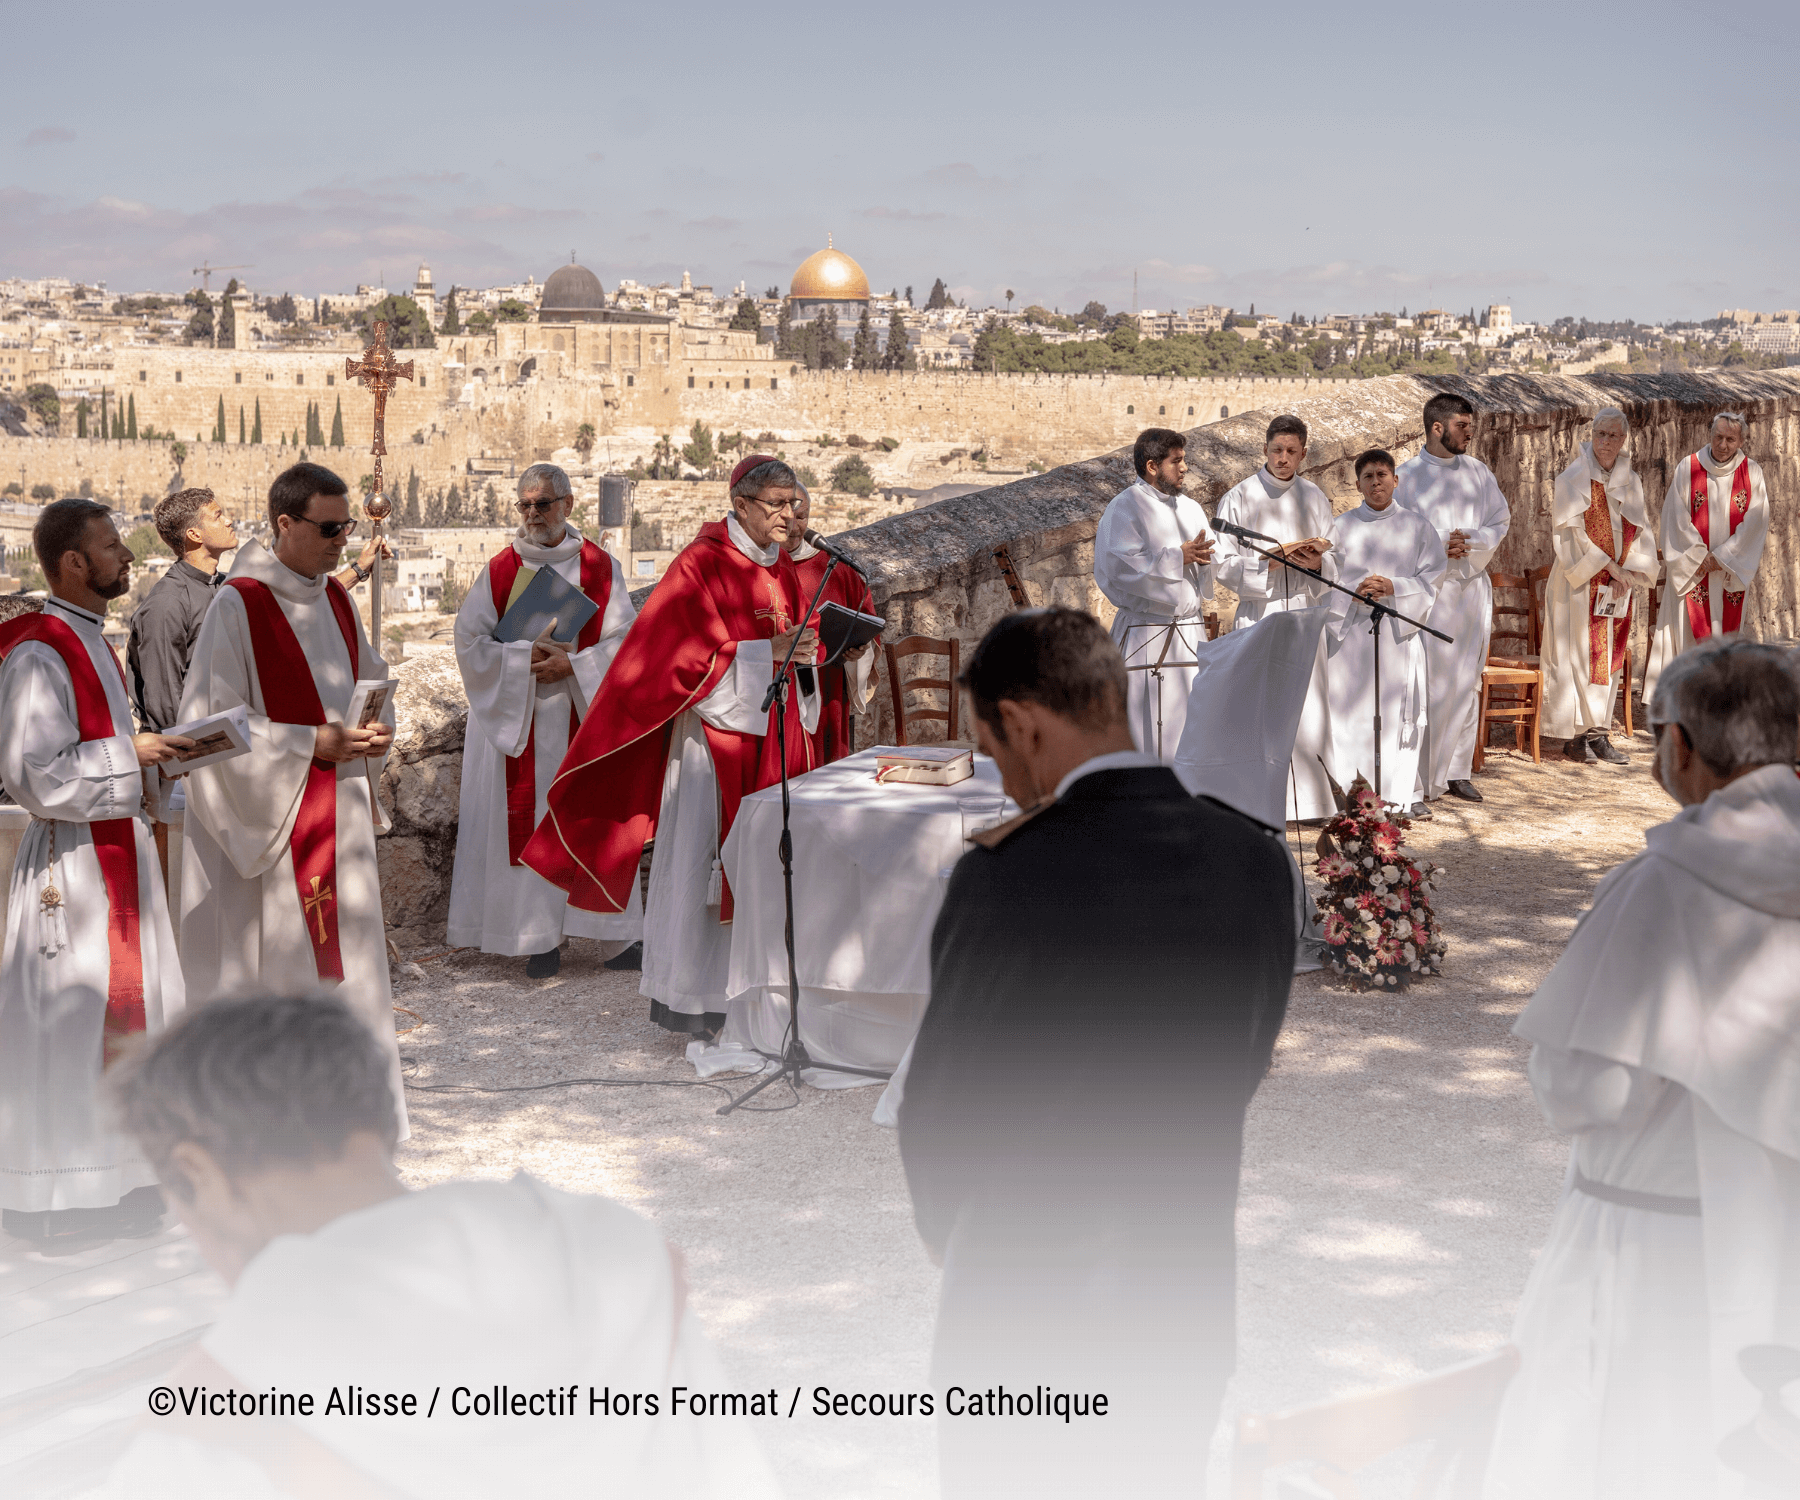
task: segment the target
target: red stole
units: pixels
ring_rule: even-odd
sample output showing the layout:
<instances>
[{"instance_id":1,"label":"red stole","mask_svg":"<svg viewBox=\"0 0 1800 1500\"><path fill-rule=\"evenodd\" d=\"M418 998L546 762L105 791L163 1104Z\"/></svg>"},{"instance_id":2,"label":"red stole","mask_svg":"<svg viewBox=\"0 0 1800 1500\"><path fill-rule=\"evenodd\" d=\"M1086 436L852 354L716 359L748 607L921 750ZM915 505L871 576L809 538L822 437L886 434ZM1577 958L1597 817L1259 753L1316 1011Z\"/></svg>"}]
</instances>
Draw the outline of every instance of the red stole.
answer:
<instances>
[{"instance_id":1,"label":"red stole","mask_svg":"<svg viewBox=\"0 0 1800 1500\"><path fill-rule=\"evenodd\" d=\"M131 816L89 822L88 827L108 900L109 978L103 1029L103 1057L109 1058L126 1036L147 1029L140 933L140 894L135 821ZM36 641L56 650L69 673L76 705L79 737L83 741L111 739L118 734L104 688L84 641L64 620L42 613L29 613L0 625L0 661L21 642ZM123 670L109 650L123 683Z\"/></svg>"},{"instance_id":2,"label":"red stole","mask_svg":"<svg viewBox=\"0 0 1800 1500\"><path fill-rule=\"evenodd\" d=\"M295 878L305 926L315 936L314 957L317 976L323 981L342 982L344 975L339 937L335 868L337 804L337 764L314 757L311 762L290 844ZM266 717L276 723L317 726L327 722L310 664L274 593L261 581L232 577L223 585L239 591L245 608ZM341 585L328 575L325 590L346 644L354 678L360 678L360 659L352 603Z\"/></svg>"},{"instance_id":3,"label":"red stole","mask_svg":"<svg viewBox=\"0 0 1800 1500\"><path fill-rule=\"evenodd\" d=\"M739 640L771 637L790 627L805 605L793 563L784 550L773 567L758 565L730 542L725 522L712 522L676 556L623 641L547 795L547 813L526 847L523 862L569 893L571 905L583 910L623 912L645 845L657 827L672 721L711 693L731 666ZM774 713L763 736L704 731L721 790L720 841L727 837L741 798L780 779ZM801 724L798 692L789 694L787 732L789 775L813 768L812 745ZM730 920L733 899L725 887L720 920Z\"/></svg>"},{"instance_id":4,"label":"red stole","mask_svg":"<svg viewBox=\"0 0 1800 1500\"><path fill-rule=\"evenodd\" d=\"M505 757L505 776L509 861L514 866L523 864L522 853L536 825L535 734L535 685L534 681L531 726L521 755ZM610 558L593 541L583 539L580 550L580 588L599 608L578 634L574 650L585 650L598 643L613 580ZM503 617L523 561L516 549L509 545L496 554L488 565L489 583L498 618ZM572 742L579 723L580 715L571 702L569 736Z\"/></svg>"},{"instance_id":5,"label":"red stole","mask_svg":"<svg viewBox=\"0 0 1800 1500\"><path fill-rule=\"evenodd\" d=\"M1628 594L1625 616L1609 620L1594 613L1599 600L1611 591L1608 581L1596 574L1589 584L1589 660L1590 682L1595 685L1607 685L1620 669L1628 642L1632 601ZM1628 519L1621 517L1621 540L1617 555L1613 549L1611 517L1603 481L1592 480L1590 505L1585 515L1585 529L1588 537L1613 563L1621 563L1639 529Z\"/></svg>"},{"instance_id":6,"label":"red stole","mask_svg":"<svg viewBox=\"0 0 1800 1500\"><path fill-rule=\"evenodd\" d=\"M847 668L840 664L817 669L821 699L820 726L813 736L815 760L820 765L840 760L852 752L852 725L847 703ZM874 614L873 600L865 581L854 570L841 563L833 571L819 606L831 601L862 612ZM819 551L795 564L800 581L802 605L811 600L830 561L825 553Z\"/></svg>"},{"instance_id":7,"label":"red stole","mask_svg":"<svg viewBox=\"0 0 1800 1500\"><path fill-rule=\"evenodd\" d=\"M1696 454L1690 456L1690 510L1693 523L1703 542L1711 549L1710 528L1709 475ZM1751 487L1747 459L1741 459L1732 477L1728 521L1728 540L1745 518L1751 501ZM1696 642L1708 638L1713 633L1709 584L1704 581L1685 598L1691 633ZM1723 594L1723 633L1731 634L1740 631L1746 592L1725 590Z\"/></svg>"}]
</instances>

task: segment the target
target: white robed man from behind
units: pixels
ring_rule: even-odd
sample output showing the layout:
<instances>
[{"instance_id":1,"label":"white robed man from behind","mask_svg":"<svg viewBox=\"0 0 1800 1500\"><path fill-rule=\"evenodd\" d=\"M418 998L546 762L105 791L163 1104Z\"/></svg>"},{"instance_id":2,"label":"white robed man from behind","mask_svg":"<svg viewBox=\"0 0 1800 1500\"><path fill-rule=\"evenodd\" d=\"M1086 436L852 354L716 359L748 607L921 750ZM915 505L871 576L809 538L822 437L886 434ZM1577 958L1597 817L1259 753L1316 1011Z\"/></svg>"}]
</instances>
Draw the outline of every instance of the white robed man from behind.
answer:
<instances>
[{"instance_id":1,"label":"white robed man from behind","mask_svg":"<svg viewBox=\"0 0 1800 1500\"><path fill-rule=\"evenodd\" d=\"M1757 1419L1761 1394L1740 1368L1741 1352L1759 1345L1800 1345L1800 986L1800 782L1794 770L1800 695L1785 652L1743 640L1696 646L1667 667L1649 709L1658 742L1653 774L1682 810L1646 834L1646 849L1601 881L1562 955L1513 1028L1532 1048L1527 1074L1545 1116L1574 1141L1564 1192L1522 1298L1514 1334L1523 1362L1502 1410L1488 1483L1489 1500L1683 1500L1745 1493L1716 1452Z\"/></svg>"},{"instance_id":2,"label":"white robed man from behind","mask_svg":"<svg viewBox=\"0 0 1800 1500\"><path fill-rule=\"evenodd\" d=\"M779 1492L752 1429L774 1404L769 1392L736 1392L690 1307L681 1257L646 1217L606 1198L556 1189L521 1172L504 1181L451 1181L408 1192L393 1166L396 1133L383 1050L338 995L257 993L199 1008L122 1067L114 1091L122 1118L156 1168L202 1256L231 1290L200 1342L165 1379L170 1390L236 1400L235 1414L173 1412L145 1417L100 1494L103 1500L257 1500L419 1496L442 1500L604 1495L641 1500L769 1500Z\"/></svg>"},{"instance_id":3,"label":"white robed man from behind","mask_svg":"<svg viewBox=\"0 0 1800 1500\"><path fill-rule=\"evenodd\" d=\"M569 906L567 893L521 862L522 851L544 813L548 793L575 727L585 715L636 613L619 562L583 536L568 520L574 499L567 472L551 463L528 466L517 482L519 531L469 589L457 614L454 643L469 705L459 801L459 825L446 935L451 944L509 956L527 955L526 977L543 978L558 973L564 936L599 939L609 961L642 936L641 904L634 884L625 912L591 912ZM587 595L599 610L575 638L499 641L494 634L502 616L544 566Z\"/></svg>"},{"instance_id":4,"label":"white robed man from behind","mask_svg":"<svg viewBox=\"0 0 1800 1500\"><path fill-rule=\"evenodd\" d=\"M1139 479L1110 501L1098 525L1094 543L1094 576L1098 589L1117 609L1110 631L1128 665L1128 719L1138 748L1166 763L1173 761L1184 727L1198 644L1205 639L1203 609L1213 593L1213 546L1204 509L1181 489L1186 470L1184 437L1173 429L1149 428L1134 443L1133 462Z\"/></svg>"},{"instance_id":5,"label":"white robed man from behind","mask_svg":"<svg viewBox=\"0 0 1800 1500\"><path fill-rule=\"evenodd\" d=\"M0 614L0 786L33 817L12 863L0 976L0 1215L4 1233L41 1244L58 1238L150 1233L157 1227L162 1207L152 1168L109 1124L100 1097L102 1072L133 1033L159 1030L184 1007L184 986L151 829L144 816L145 770L170 761L191 739L135 732L123 668L102 633L108 603L128 592L132 558L105 505L71 497L44 506L33 528L33 545L51 592L41 608Z\"/></svg>"},{"instance_id":6,"label":"white robed man from behind","mask_svg":"<svg viewBox=\"0 0 1800 1500\"><path fill-rule=\"evenodd\" d=\"M182 869L182 956L191 1001L201 1003L257 985L314 982L337 986L374 1032L389 1059L396 1109L405 1128L375 835L390 822L374 790L394 732L391 697L376 722L361 728L344 724L358 680L386 680L390 670L367 639L353 601L332 575L354 528L344 481L323 466L302 462L280 473L270 486L268 508L273 546L247 541L200 627L180 708L183 723L246 707L251 751L189 774Z\"/></svg>"},{"instance_id":7,"label":"white robed man from behind","mask_svg":"<svg viewBox=\"0 0 1800 1500\"><path fill-rule=\"evenodd\" d=\"M1297 565L1337 578L1337 561L1328 538L1334 518L1330 500L1319 487L1298 474L1308 447L1308 428L1298 416L1278 415L1266 429L1264 465L1220 499L1217 517L1277 540L1257 545L1283 553ZM1246 630L1269 616L1319 605L1331 591L1315 579L1274 562L1228 532L1221 531L1215 565L1216 581L1239 595L1233 630ZM1331 725L1328 685L1328 640L1321 634L1311 681L1292 751L1287 816L1301 820L1332 817L1337 811L1330 775Z\"/></svg>"},{"instance_id":8,"label":"white robed man from behind","mask_svg":"<svg viewBox=\"0 0 1800 1500\"><path fill-rule=\"evenodd\" d=\"M1365 599L1379 602L1417 622L1427 619L1449 559L1435 527L1417 514L1400 508L1395 500L1396 462L1386 450L1370 449L1357 456L1354 467L1363 504L1335 518L1329 534L1341 579ZM1420 797L1427 708L1427 662L1418 627L1387 615L1381 620L1380 682L1381 756L1379 793L1389 802L1418 816L1430 816ZM1333 591L1328 601L1332 612L1329 678L1334 774L1346 788L1359 774L1375 786L1375 642L1369 605Z\"/></svg>"},{"instance_id":9,"label":"white robed man from behind","mask_svg":"<svg viewBox=\"0 0 1800 1500\"><path fill-rule=\"evenodd\" d=\"M1657 569L1655 535L1649 525L1641 483L1628 453L1629 424L1618 408L1604 408L1594 418L1592 436L1554 483L1552 521L1553 561L1546 584L1545 625L1541 653L1544 680L1543 733L1565 740L1565 756L1582 763L1628 764L1629 757L1610 742L1609 733L1630 635L1632 589L1654 585Z\"/></svg>"},{"instance_id":10,"label":"white robed man from behind","mask_svg":"<svg viewBox=\"0 0 1800 1500\"><path fill-rule=\"evenodd\" d=\"M1721 412L1712 420L1709 444L1678 463L1661 512L1661 545L1667 569L1644 683L1646 696L1652 695L1663 667L1698 640L1741 633L1751 611L1755 581L1771 523L1768 492L1761 466L1742 451L1749 428L1742 412Z\"/></svg>"},{"instance_id":11,"label":"white robed man from behind","mask_svg":"<svg viewBox=\"0 0 1800 1500\"><path fill-rule=\"evenodd\" d=\"M1447 642L1428 636L1421 638L1427 666L1428 714L1421 772L1427 802L1449 794L1476 803L1484 799L1471 780L1478 725L1481 678L1492 628L1492 590L1486 569L1510 529L1510 509L1490 469L1468 452L1475 430L1473 407L1465 397L1444 391L1428 400L1422 413L1427 445L1399 468L1394 504L1423 518L1437 530L1448 560L1425 623L1452 638Z\"/></svg>"}]
</instances>

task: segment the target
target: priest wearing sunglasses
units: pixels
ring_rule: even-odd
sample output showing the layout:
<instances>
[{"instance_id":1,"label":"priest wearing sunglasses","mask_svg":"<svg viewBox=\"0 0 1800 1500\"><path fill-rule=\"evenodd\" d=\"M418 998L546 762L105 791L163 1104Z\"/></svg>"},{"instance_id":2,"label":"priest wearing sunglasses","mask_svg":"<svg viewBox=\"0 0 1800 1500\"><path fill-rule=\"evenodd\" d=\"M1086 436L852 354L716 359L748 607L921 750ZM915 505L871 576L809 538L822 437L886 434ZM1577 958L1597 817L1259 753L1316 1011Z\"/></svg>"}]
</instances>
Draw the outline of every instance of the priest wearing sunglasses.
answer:
<instances>
[{"instance_id":1,"label":"priest wearing sunglasses","mask_svg":"<svg viewBox=\"0 0 1800 1500\"><path fill-rule=\"evenodd\" d=\"M370 1026L389 1058L397 1115L404 1126L375 835L389 820L374 791L394 731L391 699L378 721L359 729L344 722L358 681L390 677L336 573L356 528L344 480L322 466L302 462L277 475L269 491L270 545L247 541L199 630L180 708L183 723L242 707L248 709L249 752L188 774L180 943L189 992L196 1003L272 985L279 993L314 984L334 987Z\"/></svg>"}]
</instances>

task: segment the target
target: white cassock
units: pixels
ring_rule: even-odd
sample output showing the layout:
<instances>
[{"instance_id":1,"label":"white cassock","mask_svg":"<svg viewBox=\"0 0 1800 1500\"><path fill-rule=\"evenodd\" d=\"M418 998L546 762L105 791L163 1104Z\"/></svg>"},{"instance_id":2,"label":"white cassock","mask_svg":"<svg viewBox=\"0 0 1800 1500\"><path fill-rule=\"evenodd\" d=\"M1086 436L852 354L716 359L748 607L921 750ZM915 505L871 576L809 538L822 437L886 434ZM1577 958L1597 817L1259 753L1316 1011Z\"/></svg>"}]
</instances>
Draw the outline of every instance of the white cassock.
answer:
<instances>
[{"instance_id":1,"label":"white cassock","mask_svg":"<svg viewBox=\"0 0 1800 1500\"><path fill-rule=\"evenodd\" d=\"M674 1015L694 1018L669 1029L714 1029L726 1018L731 927L720 921L720 901L715 879L720 839L720 802L718 780L702 725L741 734L762 735L770 729L770 714L761 705L776 666L769 638L738 641L733 663L713 691L695 708L683 711L673 722L643 918L644 946L640 993L652 1000L652 1017L667 1027ZM733 514L726 521L730 542L755 563L772 569L782 555L779 543L759 548ZM802 723L809 734L817 729L821 704L816 692L801 695Z\"/></svg>"},{"instance_id":2,"label":"white cassock","mask_svg":"<svg viewBox=\"0 0 1800 1500\"><path fill-rule=\"evenodd\" d=\"M1466 453L1444 462L1423 451L1399 468L1393 504L1426 519L1445 542L1453 531L1461 530L1469 543L1468 555L1448 561L1427 624L1453 638L1450 645L1428 636L1421 638L1427 665L1428 715L1421 778L1427 800L1442 797L1450 781L1470 779L1478 727L1480 686L1492 624L1492 591L1486 568L1510 529L1510 510L1488 466Z\"/></svg>"},{"instance_id":3,"label":"white cassock","mask_svg":"<svg viewBox=\"0 0 1800 1500\"><path fill-rule=\"evenodd\" d=\"M313 756L314 726L274 722L268 717L243 599L236 589L222 585L203 621L192 656L180 711L183 723L242 705L249 707L251 752L189 774L184 834L181 901L182 957L191 997L197 1004L259 988L287 994L319 983L314 934L299 897L290 844ZM375 837L391 823L373 790L383 763L358 759L336 764L335 904L344 975L340 994L368 1023L389 1055L403 1134L405 1120ZM261 582L271 590L311 667L326 719L341 723L358 679L326 591L326 574L309 579L284 566L260 541L242 546L230 576ZM387 679L389 667L373 650L351 604L362 674L367 679ZM392 700L382 716L392 724Z\"/></svg>"},{"instance_id":4,"label":"white cassock","mask_svg":"<svg viewBox=\"0 0 1800 1500\"><path fill-rule=\"evenodd\" d=\"M1739 632L1747 622L1754 602L1753 587L1770 525L1768 493L1760 465L1739 453L1727 466L1713 463L1710 445L1678 463L1664 503L1661 521L1661 544L1666 571L1644 687L1646 702L1652 697L1663 667L1697 640L1687 596L1696 592L1696 575L1710 553L1725 571L1709 574L1702 592L1711 635ZM1703 486L1707 536L1703 538L1696 523L1696 477ZM1738 525L1732 530L1734 486L1740 496L1748 492L1747 504L1740 500Z\"/></svg>"},{"instance_id":5,"label":"white cassock","mask_svg":"<svg viewBox=\"0 0 1800 1500\"><path fill-rule=\"evenodd\" d=\"M1740 1482L1714 1458L1715 1443L1753 1418L1760 1394L1738 1371L1738 1352L1753 1344L1800 1345L1800 988L1800 782L1789 765L1756 769L1646 833L1647 850L1604 878L1567 948L1514 1027L1533 1047L1529 1077L1550 1123L1575 1136L1567 1185L1525 1290L1513 1335L1524 1360L1504 1404L1487 1487L1490 1500L1586 1500L1617 1496L1670 1500L1741 1494Z\"/></svg>"},{"instance_id":6,"label":"white cassock","mask_svg":"<svg viewBox=\"0 0 1800 1500\"><path fill-rule=\"evenodd\" d=\"M1330 532L1341 580L1352 589L1372 574L1390 578L1396 591L1388 602L1393 609L1416 620L1428 616L1448 560L1436 527L1394 502L1379 513L1364 504L1335 518ZM1332 612L1329 679L1332 737L1332 774L1346 790L1359 774L1374 784L1374 640L1368 606L1334 590L1327 605ZM1382 796L1404 807L1417 799L1422 771L1421 756L1427 718L1427 663L1419 630L1390 616L1383 619L1381 640Z\"/></svg>"},{"instance_id":7,"label":"white cassock","mask_svg":"<svg viewBox=\"0 0 1800 1500\"><path fill-rule=\"evenodd\" d=\"M570 654L573 676L540 686L530 672L531 642L499 642L492 637L499 618L486 569L477 575L458 612L453 636L469 706L459 798L459 822L447 927L448 943L512 957L556 949L564 936L594 938L621 946L641 936L641 907L635 883L625 913L590 912L568 906L567 894L526 865L510 863L506 760L533 744L536 800L533 826L544 817L547 795L569 745L571 708L583 717L636 613L619 562L609 556L612 582L597 644ZM582 537L571 527L560 544L547 549L518 536L510 543L522 561L518 580L526 581L546 565L579 589Z\"/></svg>"},{"instance_id":8,"label":"white cassock","mask_svg":"<svg viewBox=\"0 0 1800 1500\"><path fill-rule=\"evenodd\" d=\"M1098 525L1094 543L1094 576L1101 593L1118 608L1110 631L1129 668L1154 668L1157 662L1191 663L1204 636L1203 605L1213 594L1213 565L1186 565L1181 546L1208 533L1207 518L1199 503L1186 495L1167 496L1140 480L1111 500ZM1195 668L1166 664L1155 670L1128 670L1128 710L1133 738L1139 748L1167 764L1173 759L1181 739Z\"/></svg>"},{"instance_id":9,"label":"white cassock","mask_svg":"<svg viewBox=\"0 0 1800 1500\"><path fill-rule=\"evenodd\" d=\"M1543 734L1562 739L1609 728L1620 682L1624 641L1628 638L1629 620L1592 617L1595 598L1611 594L1607 582L1593 583L1602 567L1613 561L1634 588L1653 586L1657 570L1654 534L1649 526L1641 481L1631 467L1629 452L1621 452L1609 474L1593 461L1590 443L1583 443L1573 463L1556 478L1553 491L1552 534L1553 561L1546 585L1546 619L1540 657L1544 675Z\"/></svg>"},{"instance_id":10,"label":"white cassock","mask_svg":"<svg viewBox=\"0 0 1800 1500\"><path fill-rule=\"evenodd\" d=\"M561 1191L520 1173L505 1181L445 1183L343 1214L310 1233L278 1235L249 1262L200 1347L244 1389L317 1392L312 1415L242 1423L151 1424L133 1440L95 1500L190 1500L291 1495L295 1472L312 1474L304 1493L412 1495L452 1500L604 1494L643 1500L774 1500L781 1492L756 1437L757 1417L672 1410L671 1391L683 1387L702 1403L736 1389L691 1308L665 1237L643 1216L607 1199ZM418 1394L416 1414L347 1416L327 1411L329 1395L356 1390ZM508 1407L524 1402L516 1414L491 1415L497 1390ZM436 1390L435 1419L424 1416Z\"/></svg>"},{"instance_id":11,"label":"white cassock","mask_svg":"<svg viewBox=\"0 0 1800 1500\"><path fill-rule=\"evenodd\" d=\"M131 742L134 721L125 683L98 616L51 597L43 613L73 628L95 666L112 715L113 737L83 741L70 673L54 647L30 640L16 645L0 667L0 784L34 819L19 845L11 872L3 956L0 960L0 1208L24 1212L110 1207L133 1189L158 1180L132 1143L109 1130L99 1092L110 972L109 900L88 824L119 818L134 819L146 1030L156 1033L182 1010L185 990L150 825L138 816L145 799L145 780ZM56 913L46 914L40 896L52 882L64 900ZM56 862L50 866L51 819L55 820Z\"/></svg>"},{"instance_id":12,"label":"white cassock","mask_svg":"<svg viewBox=\"0 0 1800 1500\"><path fill-rule=\"evenodd\" d=\"M1217 516L1286 543L1329 534L1334 518L1330 501L1316 485L1298 476L1283 484L1264 467L1230 491L1219 501ZM1228 533L1220 533L1215 568L1217 580L1240 596L1233 630L1244 630L1273 614L1321 605L1331 590L1303 574L1275 565ZM1293 744L1286 817L1301 819L1329 817L1337 813L1328 771L1331 741L1327 638L1321 633L1309 689ZM1328 578L1338 578L1335 553L1327 552L1319 569Z\"/></svg>"}]
</instances>

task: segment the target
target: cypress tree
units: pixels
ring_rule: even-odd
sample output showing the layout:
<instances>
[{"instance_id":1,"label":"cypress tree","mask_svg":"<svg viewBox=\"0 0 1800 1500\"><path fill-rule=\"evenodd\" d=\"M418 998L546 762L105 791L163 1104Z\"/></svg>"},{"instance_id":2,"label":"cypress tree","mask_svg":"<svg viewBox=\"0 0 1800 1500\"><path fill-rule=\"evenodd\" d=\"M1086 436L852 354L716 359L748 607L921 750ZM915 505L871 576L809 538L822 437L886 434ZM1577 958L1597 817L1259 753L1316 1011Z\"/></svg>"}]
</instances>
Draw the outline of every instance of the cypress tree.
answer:
<instances>
[{"instance_id":1,"label":"cypress tree","mask_svg":"<svg viewBox=\"0 0 1800 1500\"><path fill-rule=\"evenodd\" d=\"M260 408L260 397L255 398L254 421L250 438L253 444L261 445L264 441Z\"/></svg>"},{"instance_id":2,"label":"cypress tree","mask_svg":"<svg viewBox=\"0 0 1800 1500\"><path fill-rule=\"evenodd\" d=\"M913 369L913 360L909 345L907 329L902 315L897 306L891 314L887 338L887 345L882 361L883 368L892 371L902 371Z\"/></svg>"},{"instance_id":3,"label":"cypress tree","mask_svg":"<svg viewBox=\"0 0 1800 1500\"><path fill-rule=\"evenodd\" d=\"M420 482L415 468L409 471L401 525L416 529L423 523L419 504Z\"/></svg>"},{"instance_id":4,"label":"cypress tree","mask_svg":"<svg viewBox=\"0 0 1800 1500\"><path fill-rule=\"evenodd\" d=\"M344 446L344 434L340 396L336 401L330 439L330 446L340 448Z\"/></svg>"},{"instance_id":5,"label":"cypress tree","mask_svg":"<svg viewBox=\"0 0 1800 1500\"><path fill-rule=\"evenodd\" d=\"M443 318L439 332L446 335L460 334L461 328L456 299L456 290L453 285L446 298Z\"/></svg>"},{"instance_id":6,"label":"cypress tree","mask_svg":"<svg viewBox=\"0 0 1800 1500\"><path fill-rule=\"evenodd\" d=\"M442 494L434 493L428 498L424 515L424 525L428 528L441 527L444 523L444 502Z\"/></svg>"},{"instance_id":7,"label":"cypress tree","mask_svg":"<svg viewBox=\"0 0 1800 1500\"><path fill-rule=\"evenodd\" d=\"M138 435L137 420L135 405L135 392L129 395L128 414L124 436L128 440L136 441Z\"/></svg>"},{"instance_id":8,"label":"cypress tree","mask_svg":"<svg viewBox=\"0 0 1800 1500\"><path fill-rule=\"evenodd\" d=\"M88 402L84 399L77 405L77 437L85 439L88 435Z\"/></svg>"},{"instance_id":9,"label":"cypress tree","mask_svg":"<svg viewBox=\"0 0 1800 1500\"><path fill-rule=\"evenodd\" d=\"M875 369L877 362L877 350L875 334L873 330L869 305L865 302L854 336L852 362L855 369L859 371Z\"/></svg>"},{"instance_id":10,"label":"cypress tree","mask_svg":"<svg viewBox=\"0 0 1800 1500\"><path fill-rule=\"evenodd\" d=\"M463 507L463 498L458 485L453 482L447 492L444 504L444 524L448 526L458 526L464 524Z\"/></svg>"},{"instance_id":11,"label":"cypress tree","mask_svg":"<svg viewBox=\"0 0 1800 1500\"><path fill-rule=\"evenodd\" d=\"M239 423L239 438L238 440L241 446L246 442L246 421L245 412L240 402Z\"/></svg>"},{"instance_id":12,"label":"cypress tree","mask_svg":"<svg viewBox=\"0 0 1800 1500\"><path fill-rule=\"evenodd\" d=\"M212 441L218 443L223 443L227 440L225 412L222 395L218 399L218 404Z\"/></svg>"}]
</instances>

